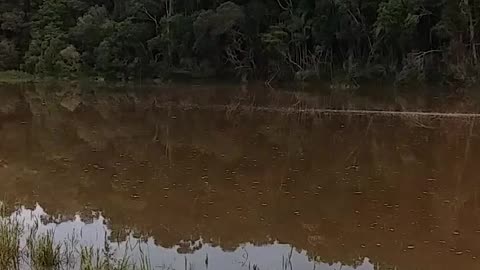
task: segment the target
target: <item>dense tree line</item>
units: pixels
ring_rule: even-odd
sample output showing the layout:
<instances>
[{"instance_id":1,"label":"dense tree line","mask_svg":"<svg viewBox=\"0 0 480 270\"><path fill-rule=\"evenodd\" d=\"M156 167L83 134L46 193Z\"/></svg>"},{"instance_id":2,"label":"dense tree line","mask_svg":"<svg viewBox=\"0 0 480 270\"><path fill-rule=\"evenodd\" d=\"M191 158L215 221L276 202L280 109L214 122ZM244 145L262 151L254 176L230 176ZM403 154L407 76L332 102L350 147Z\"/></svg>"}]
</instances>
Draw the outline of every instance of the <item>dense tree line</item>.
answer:
<instances>
[{"instance_id":1,"label":"dense tree line","mask_svg":"<svg viewBox=\"0 0 480 270\"><path fill-rule=\"evenodd\" d=\"M275 80L321 78L340 79L352 82L364 79L383 78L405 81L418 80L471 81L477 76L480 8L479 0L221 0L0 0L0 70L19 69L38 76L70 77L89 76L120 80L186 77L193 78L227 78Z\"/></svg>"}]
</instances>

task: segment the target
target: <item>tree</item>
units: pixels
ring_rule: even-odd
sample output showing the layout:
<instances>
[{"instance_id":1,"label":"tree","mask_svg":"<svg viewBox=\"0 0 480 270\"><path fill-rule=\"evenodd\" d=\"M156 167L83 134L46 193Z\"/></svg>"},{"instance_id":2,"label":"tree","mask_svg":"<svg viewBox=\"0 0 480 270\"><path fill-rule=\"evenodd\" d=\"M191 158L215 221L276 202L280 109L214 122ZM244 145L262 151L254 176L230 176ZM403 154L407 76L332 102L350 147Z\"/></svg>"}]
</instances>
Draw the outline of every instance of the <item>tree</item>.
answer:
<instances>
[{"instance_id":1,"label":"tree","mask_svg":"<svg viewBox=\"0 0 480 270\"><path fill-rule=\"evenodd\" d=\"M376 79L409 77L424 80L427 69L434 69L448 80L467 81L478 76L478 40L480 5L474 0L290 0L237 0L233 1L187 0L5 0L0 3L0 51L7 56L3 60L2 69L19 68L39 76L64 76L68 72L125 80L152 78L165 78L178 75L193 77L210 77L278 79L306 79L324 77L344 80L355 84L362 79Z\"/></svg>"},{"instance_id":2,"label":"tree","mask_svg":"<svg viewBox=\"0 0 480 270\"><path fill-rule=\"evenodd\" d=\"M25 56L25 69L29 72L41 75L56 76L59 71L56 64L61 58L60 51L67 47L66 38L68 26L72 24L67 4L67 0L45 0L40 6L32 21L32 30L31 34L32 38L29 48Z\"/></svg>"},{"instance_id":3,"label":"tree","mask_svg":"<svg viewBox=\"0 0 480 270\"><path fill-rule=\"evenodd\" d=\"M6 70L17 69L19 64L19 52L18 52L14 43L10 41L6 40L2 40L1 42L0 40L0 70L4 71Z\"/></svg>"}]
</instances>

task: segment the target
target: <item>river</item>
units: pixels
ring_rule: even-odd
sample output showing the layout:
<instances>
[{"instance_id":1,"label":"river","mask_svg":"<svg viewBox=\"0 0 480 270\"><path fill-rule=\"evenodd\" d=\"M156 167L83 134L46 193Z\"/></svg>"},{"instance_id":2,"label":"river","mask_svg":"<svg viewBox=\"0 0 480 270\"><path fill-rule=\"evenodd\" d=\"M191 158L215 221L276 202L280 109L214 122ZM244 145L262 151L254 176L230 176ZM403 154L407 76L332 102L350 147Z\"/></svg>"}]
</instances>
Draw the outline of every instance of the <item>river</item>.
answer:
<instances>
[{"instance_id":1,"label":"river","mask_svg":"<svg viewBox=\"0 0 480 270\"><path fill-rule=\"evenodd\" d=\"M71 84L43 84L39 85L3 85L0 95L0 196L16 218L30 221L37 216L41 222L41 230L55 229L55 240L61 241L76 233L83 245L102 247L105 238L122 252L127 249L147 251L155 269L292 269L480 269L480 190L478 165L480 161L480 125L475 114L478 107L473 101L448 97L423 98L407 96L360 95L348 92L314 94L308 91L285 91L220 85L212 86L112 87ZM426 114L383 114L376 110L412 112L421 111ZM358 113L340 112L336 110L351 110ZM131 248L133 242L142 242Z\"/></svg>"}]
</instances>

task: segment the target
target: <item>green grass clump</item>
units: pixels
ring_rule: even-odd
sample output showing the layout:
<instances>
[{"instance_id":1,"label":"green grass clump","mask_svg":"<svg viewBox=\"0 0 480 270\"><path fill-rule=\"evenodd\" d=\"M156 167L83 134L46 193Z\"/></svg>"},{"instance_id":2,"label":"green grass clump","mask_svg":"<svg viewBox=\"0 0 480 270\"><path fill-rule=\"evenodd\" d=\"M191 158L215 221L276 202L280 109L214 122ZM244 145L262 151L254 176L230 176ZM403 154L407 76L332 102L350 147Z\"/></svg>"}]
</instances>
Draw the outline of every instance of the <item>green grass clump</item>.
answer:
<instances>
[{"instance_id":1,"label":"green grass clump","mask_svg":"<svg viewBox=\"0 0 480 270\"><path fill-rule=\"evenodd\" d=\"M29 254L30 264L31 268L37 270L52 270L59 269L62 265L62 256L61 245L54 242L54 235L53 231L50 231L45 234L42 234L38 236L32 233L27 240L27 245Z\"/></svg>"},{"instance_id":2,"label":"green grass clump","mask_svg":"<svg viewBox=\"0 0 480 270\"><path fill-rule=\"evenodd\" d=\"M110 253L109 255L108 247L103 253L98 249L82 247L81 251L80 266L80 270L135 270L135 266L130 265L128 257L126 253L122 258L118 259L114 259Z\"/></svg>"},{"instance_id":3,"label":"green grass clump","mask_svg":"<svg viewBox=\"0 0 480 270\"><path fill-rule=\"evenodd\" d=\"M95 250L92 248L81 247L81 252L80 269L83 270L101 270L105 269L105 263L103 259L101 258L99 249Z\"/></svg>"},{"instance_id":4,"label":"green grass clump","mask_svg":"<svg viewBox=\"0 0 480 270\"><path fill-rule=\"evenodd\" d=\"M0 269L19 269L20 251L20 237L22 232L22 228L19 223L8 218L1 218L0 223Z\"/></svg>"},{"instance_id":5,"label":"green grass clump","mask_svg":"<svg viewBox=\"0 0 480 270\"><path fill-rule=\"evenodd\" d=\"M117 253L112 247L106 235L104 248L84 247L80 245L77 238L73 235L69 238L61 242L55 240L55 234L53 230L44 233L39 231L39 220L32 225L5 214L5 208L0 200L0 270L68 270L72 269L87 270L154 270L149 257L140 247L140 257L138 262L134 262L131 258L132 254L129 250L125 250L123 255Z\"/></svg>"}]
</instances>

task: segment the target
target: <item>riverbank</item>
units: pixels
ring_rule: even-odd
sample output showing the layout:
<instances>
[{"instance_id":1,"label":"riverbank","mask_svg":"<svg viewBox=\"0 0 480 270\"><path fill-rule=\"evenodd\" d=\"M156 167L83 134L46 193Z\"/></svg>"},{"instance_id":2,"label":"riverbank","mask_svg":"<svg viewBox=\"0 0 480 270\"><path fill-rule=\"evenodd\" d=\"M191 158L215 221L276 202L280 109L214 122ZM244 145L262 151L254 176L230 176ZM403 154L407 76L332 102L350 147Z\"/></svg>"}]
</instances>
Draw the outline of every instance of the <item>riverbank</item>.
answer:
<instances>
[{"instance_id":1,"label":"riverbank","mask_svg":"<svg viewBox=\"0 0 480 270\"><path fill-rule=\"evenodd\" d=\"M358 81L349 79L344 76L337 76L337 78L311 78L307 80L300 80L294 79L279 81L268 81L260 80L242 81L237 79L215 78L181 78L157 79L107 80L103 77L76 76L72 77L39 77L35 75L18 70L9 70L7 71L0 71L0 83L14 84L25 83L53 83L57 82L64 83L78 83L119 87L124 86L160 86L180 84L187 85L231 85L246 87L251 86L275 89L282 89L299 90L311 92L321 92L327 90L364 92L370 88L374 88L397 89L406 92L411 92L418 91L419 88L426 89L430 89L437 94L447 93L454 94L461 94L476 91L479 85L475 81L463 82L444 82L438 81L434 83L416 80L405 82L398 82L393 79L388 80L384 78L372 79Z\"/></svg>"},{"instance_id":2,"label":"riverbank","mask_svg":"<svg viewBox=\"0 0 480 270\"><path fill-rule=\"evenodd\" d=\"M36 80L34 76L30 74L20 71L13 70L9 71L6 71L0 72L0 83L22 83L35 82Z\"/></svg>"}]
</instances>

